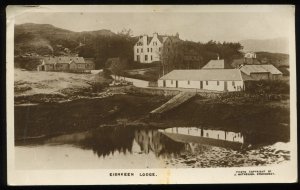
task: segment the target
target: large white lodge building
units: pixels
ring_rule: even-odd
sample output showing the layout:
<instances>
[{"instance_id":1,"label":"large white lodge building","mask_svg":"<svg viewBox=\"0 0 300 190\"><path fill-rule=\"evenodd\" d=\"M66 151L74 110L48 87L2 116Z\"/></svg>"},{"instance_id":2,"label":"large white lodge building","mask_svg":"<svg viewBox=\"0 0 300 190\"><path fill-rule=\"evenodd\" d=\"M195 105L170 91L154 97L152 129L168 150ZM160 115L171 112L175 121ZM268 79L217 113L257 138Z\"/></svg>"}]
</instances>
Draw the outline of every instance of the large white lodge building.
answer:
<instances>
[{"instance_id":1,"label":"large white lodge building","mask_svg":"<svg viewBox=\"0 0 300 190\"><path fill-rule=\"evenodd\" d=\"M156 61L160 61L160 55L164 41L169 37L167 36L158 35L158 33L154 33L152 37L145 35L141 36L138 41L134 46L134 61L136 61L142 63L151 63Z\"/></svg>"}]
</instances>

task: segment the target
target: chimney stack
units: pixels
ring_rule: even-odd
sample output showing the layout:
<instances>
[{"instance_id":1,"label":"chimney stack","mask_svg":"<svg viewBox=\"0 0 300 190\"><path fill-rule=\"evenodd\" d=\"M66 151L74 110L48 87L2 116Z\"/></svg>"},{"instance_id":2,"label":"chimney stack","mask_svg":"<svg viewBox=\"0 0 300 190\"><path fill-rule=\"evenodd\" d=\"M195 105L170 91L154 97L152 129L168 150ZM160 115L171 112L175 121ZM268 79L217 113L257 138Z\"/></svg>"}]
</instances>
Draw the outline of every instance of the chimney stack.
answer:
<instances>
[{"instance_id":1,"label":"chimney stack","mask_svg":"<svg viewBox=\"0 0 300 190\"><path fill-rule=\"evenodd\" d=\"M147 45L147 35L143 35L143 46Z\"/></svg>"}]
</instances>

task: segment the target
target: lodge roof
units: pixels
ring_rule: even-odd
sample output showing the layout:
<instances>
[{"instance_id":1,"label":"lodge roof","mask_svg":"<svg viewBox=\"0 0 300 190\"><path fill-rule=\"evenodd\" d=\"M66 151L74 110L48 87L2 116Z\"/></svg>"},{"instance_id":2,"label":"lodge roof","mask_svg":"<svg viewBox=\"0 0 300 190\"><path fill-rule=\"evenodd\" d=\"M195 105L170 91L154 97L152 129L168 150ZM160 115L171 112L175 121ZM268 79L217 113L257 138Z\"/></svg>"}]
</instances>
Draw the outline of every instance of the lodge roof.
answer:
<instances>
[{"instance_id":1,"label":"lodge roof","mask_svg":"<svg viewBox=\"0 0 300 190\"><path fill-rule=\"evenodd\" d=\"M51 64L64 63L68 63L68 64L72 62L77 63L85 63L85 61L83 57L75 57L65 56L62 56L58 57L48 57L43 59L46 65L47 64Z\"/></svg>"},{"instance_id":2,"label":"lodge roof","mask_svg":"<svg viewBox=\"0 0 300 190\"><path fill-rule=\"evenodd\" d=\"M166 42L164 41L169 38L173 40L178 37L173 36L161 35L157 34L157 37L160 42L162 43ZM146 36L147 38L147 45L149 45L152 40L154 36ZM139 44L143 44L143 37L141 36L137 42L136 45Z\"/></svg>"},{"instance_id":3,"label":"lodge roof","mask_svg":"<svg viewBox=\"0 0 300 190\"><path fill-rule=\"evenodd\" d=\"M244 79L242 79L240 70L236 69L203 69L199 70L174 70L167 74L161 77L160 80L184 80L203 81L240 81Z\"/></svg>"},{"instance_id":4,"label":"lodge roof","mask_svg":"<svg viewBox=\"0 0 300 190\"><path fill-rule=\"evenodd\" d=\"M86 63L89 63L94 64L95 60L94 58L86 58L84 59Z\"/></svg>"},{"instance_id":5,"label":"lodge roof","mask_svg":"<svg viewBox=\"0 0 300 190\"><path fill-rule=\"evenodd\" d=\"M278 74L282 74L277 68L270 64L268 65L245 65L240 68L241 71L246 74L249 75L252 73L265 73Z\"/></svg>"}]
</instances>

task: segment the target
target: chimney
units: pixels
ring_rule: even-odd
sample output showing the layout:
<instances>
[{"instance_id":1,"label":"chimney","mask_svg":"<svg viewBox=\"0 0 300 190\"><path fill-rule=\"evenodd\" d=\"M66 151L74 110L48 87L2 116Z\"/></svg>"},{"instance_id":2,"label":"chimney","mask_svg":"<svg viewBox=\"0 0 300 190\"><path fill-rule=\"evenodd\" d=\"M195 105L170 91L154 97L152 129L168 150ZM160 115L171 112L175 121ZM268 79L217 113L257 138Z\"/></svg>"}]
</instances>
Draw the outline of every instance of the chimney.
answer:
<instances>
[{"instance_id":1,"label":"chimney","mask_svg":"<svg viewBox=\"0 0 300 190\"><path fill-rule=\"evenodd\" d=\"M157 37L156 38L158 37L158 33L154 32L156 33L153 33L153 37Z\"/></svg>"},{"instance_id":2,"label":"chimney","mask_svg":"<svg viewBox=\"0 0 300 190\"><path fill-rule=\"evenodd\" d=\"M143 38L143 40L142 40L143 42L143 46L147 45L147 35L143 35L142 39Z\"/></svg>"}]
</instances>

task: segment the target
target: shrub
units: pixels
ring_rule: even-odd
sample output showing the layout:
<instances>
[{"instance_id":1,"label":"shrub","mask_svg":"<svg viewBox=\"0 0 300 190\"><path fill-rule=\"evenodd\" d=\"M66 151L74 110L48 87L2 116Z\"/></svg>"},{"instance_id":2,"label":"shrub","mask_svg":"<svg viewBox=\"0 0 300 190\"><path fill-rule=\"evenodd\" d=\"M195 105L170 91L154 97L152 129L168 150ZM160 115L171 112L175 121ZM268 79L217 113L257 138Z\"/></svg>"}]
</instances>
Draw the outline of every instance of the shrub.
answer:
<instances>
[{"instance_id":1,"label":"shrub","mask_svg":"<svg viewBox=\"0 0 300 190\"><path fill-rule=\"evenodd\" d=\"M280 80L262 80L258 81L246 81L245 84L245 88L246 92L256 94L289 94L289 88L290 90L289 84L284 81Z\"/></svg>"}]
</instances>

